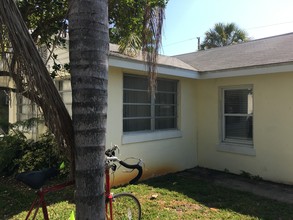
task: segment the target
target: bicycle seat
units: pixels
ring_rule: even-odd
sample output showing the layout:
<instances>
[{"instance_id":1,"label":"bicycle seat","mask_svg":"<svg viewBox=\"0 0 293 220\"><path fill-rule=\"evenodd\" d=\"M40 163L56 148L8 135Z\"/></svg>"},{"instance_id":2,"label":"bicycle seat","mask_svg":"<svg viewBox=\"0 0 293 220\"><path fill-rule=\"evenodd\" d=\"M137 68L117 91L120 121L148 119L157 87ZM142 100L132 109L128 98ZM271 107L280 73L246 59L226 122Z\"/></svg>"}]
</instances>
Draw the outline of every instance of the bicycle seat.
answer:
<instances>
[{"instance_id":1,"label":"bicycle seat","mask_svg":"<svg viewBox=\"0 0 293 220\"><path fill-rule=\"evenodd\" d=\"M56 168L47 168L49 169L45 169L38 171L34 171L24 172L17 175L16 178L17 180L22 182L26 185L33 189L39 189L44 185L46 181L53 177L57 176L59 172Z\"/></svg>"}]
</instances>

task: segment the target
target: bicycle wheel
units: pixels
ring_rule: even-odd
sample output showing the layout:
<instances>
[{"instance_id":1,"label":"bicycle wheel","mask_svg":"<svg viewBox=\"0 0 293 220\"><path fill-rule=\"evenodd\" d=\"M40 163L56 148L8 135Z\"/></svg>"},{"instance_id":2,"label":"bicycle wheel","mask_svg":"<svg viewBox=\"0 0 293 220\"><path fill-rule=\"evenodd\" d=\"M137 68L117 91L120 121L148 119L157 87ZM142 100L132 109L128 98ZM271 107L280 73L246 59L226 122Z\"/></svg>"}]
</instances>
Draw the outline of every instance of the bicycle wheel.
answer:
<instances>
[{"instance_id":1,"label":"bicycle wheel","mask_svg":"<svg viewBox=\"0 0 293 220\"><path fill-rule=\"evenodd\" d=\"M113 220L140 220L141 218L141 206L138 199L133 195L129 193L120 193L113 196Z\"/></svg>"}]
</instances>

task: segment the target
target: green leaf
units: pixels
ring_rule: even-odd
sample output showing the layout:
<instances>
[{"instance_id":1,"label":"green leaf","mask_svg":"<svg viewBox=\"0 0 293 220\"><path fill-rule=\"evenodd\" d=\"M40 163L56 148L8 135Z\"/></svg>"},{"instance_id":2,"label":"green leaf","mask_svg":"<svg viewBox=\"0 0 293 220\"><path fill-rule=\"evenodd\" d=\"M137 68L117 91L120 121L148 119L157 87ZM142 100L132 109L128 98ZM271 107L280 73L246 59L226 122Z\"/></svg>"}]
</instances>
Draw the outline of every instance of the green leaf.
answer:
<instances>
[{"instance_id":1,"label":"green leaf","mask_svg":"<svg viewBox=\"0 0 293 220\"><path fill-rule=\"evenodd\" d=\"M59 170L63 170L65 168L65 164L64 161L60 164L59 169Z\"/></svg>"},{"instance_id":2,"label":"green leaf","mask_svg":"<svg viewBox=\"0 0 293 220\"><path fill-rule=\"evenodd\" d=\"M75 220L75 215L74 211L72 211L70 216L69 220Z\"/></svg>"}]
</instances>

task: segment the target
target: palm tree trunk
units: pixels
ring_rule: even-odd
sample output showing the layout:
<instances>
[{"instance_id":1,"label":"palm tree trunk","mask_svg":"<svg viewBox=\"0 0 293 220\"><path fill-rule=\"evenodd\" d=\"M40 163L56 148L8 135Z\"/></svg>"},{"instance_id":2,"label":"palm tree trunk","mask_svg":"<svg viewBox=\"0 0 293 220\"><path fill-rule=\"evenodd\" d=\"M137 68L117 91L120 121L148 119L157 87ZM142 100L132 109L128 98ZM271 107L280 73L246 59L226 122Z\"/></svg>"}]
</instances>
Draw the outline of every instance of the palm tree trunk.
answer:
<instances>
[{"instance_id":1,"label":"palm tree trunk","mask_svg":"<svg viewBox=\"0 0 293 220\"><path fill-rule=\"evenodd\" d=\"M76 185L76 219L105 219L104 177L104 161L105 143L107 100L108 68L109 35L108 32L108 5L107 0L69 0L69 31L70 43L69 48L71 80L72 88L72 112L74 132L74 139L76 150L76 169L75 173Z\"/></svg>"}]
</instances>

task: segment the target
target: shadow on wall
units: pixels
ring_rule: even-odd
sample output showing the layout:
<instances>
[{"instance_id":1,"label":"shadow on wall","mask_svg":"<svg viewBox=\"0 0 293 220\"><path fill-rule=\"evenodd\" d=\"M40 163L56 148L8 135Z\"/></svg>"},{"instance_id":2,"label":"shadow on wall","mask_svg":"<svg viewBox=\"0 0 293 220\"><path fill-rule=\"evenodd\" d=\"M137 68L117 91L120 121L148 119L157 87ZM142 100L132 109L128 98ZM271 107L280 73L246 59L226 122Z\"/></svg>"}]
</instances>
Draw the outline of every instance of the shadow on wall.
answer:
<instances>
[{"instance_id":1,"label":"shadow on wall","mask_svg":"<svg viewBox=\"0 0 293 220\"><path fill-rule=\"evenodd\" d=\"M114 186L118 186L127 184L137 175L137 171L136 170L130 171L125 168L121 167L117 167L119 168L116 172L111 174L110 176L111 180L111 185ZM178 169L177 169L173 167L164 167L152 168L148 169L147 166L143 166L143 174L140 180L139 181L147 180L152 178L168 174L178 172Z\"/></svg>"}]
</instances>

